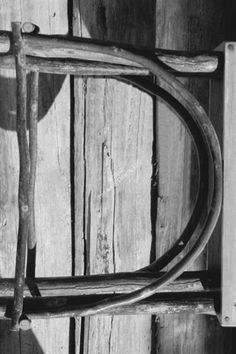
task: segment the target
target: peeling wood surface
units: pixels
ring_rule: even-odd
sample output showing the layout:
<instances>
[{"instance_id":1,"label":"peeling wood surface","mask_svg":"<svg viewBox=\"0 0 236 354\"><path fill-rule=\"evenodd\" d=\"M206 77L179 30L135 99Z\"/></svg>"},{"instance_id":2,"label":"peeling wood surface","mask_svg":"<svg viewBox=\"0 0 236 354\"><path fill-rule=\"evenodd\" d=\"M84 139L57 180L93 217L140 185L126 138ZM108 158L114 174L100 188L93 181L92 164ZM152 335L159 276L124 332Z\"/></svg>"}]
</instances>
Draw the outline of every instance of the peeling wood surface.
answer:
<instances>
[{"instance_id":1,"label":"peeling wood surface","mask_svg":"<svg viewBox=\"0 0 236 354\"><path fill-rule=\"evenodd\" d=\"M71 275L71 233L70 210L70 180L69 165L70 147L69 143L70 133L70 104L69 79L60 78L46 75L41 75L40 80L40 122L38 128L39 142L36 190L36 230L38 242L37 247L36 276ZM1 198L1 209L6 217L7 225L1 230L0 265L0 272L2 276L14 277L15 255L18 222L17 201L18 177L18 150L16 142L15 121L15 77L12 71L1 71L0 85L1 99L1 123L0 134L1 174L0 178ZM32 330L18 334L8 333L7 324L1 323L0 353L64 353L68 350L69 342L69 319L58 320L34 321ZM15 0L8 4L4 1L0 1L0 8L1 30L11 30L11 21L30 21L37 24L40 28L41 33L55 33L66 34L68 30L67 3L65 0L51 1L38 2L33 4L26 1Z\"/></svg>"}]
</instances>

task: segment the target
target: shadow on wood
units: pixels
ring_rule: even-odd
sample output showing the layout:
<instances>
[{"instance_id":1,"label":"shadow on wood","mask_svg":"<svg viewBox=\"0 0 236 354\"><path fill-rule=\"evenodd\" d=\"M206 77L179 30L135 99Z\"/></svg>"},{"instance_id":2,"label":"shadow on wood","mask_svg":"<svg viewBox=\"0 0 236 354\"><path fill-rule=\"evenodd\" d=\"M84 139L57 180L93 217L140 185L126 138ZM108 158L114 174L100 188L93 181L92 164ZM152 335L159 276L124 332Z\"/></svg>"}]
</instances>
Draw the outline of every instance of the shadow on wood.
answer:
<instances>
[{"instance_id":1,"label":"shadow on wood","mask_svg":"<svg viewBox=\"0 0 236 354\"><path fill-rule=\"evenodd\" d=\"M0 76L0 115L0 127L5 130L15 131L16 119L16 100L14 100L9 103L9 93L16 91L16 81L14 76L8 76L9 74L14 75L14 71L6 71L6 76L1 75ZM39 113L38 120L40 121L46 115L58 94L62 86L65 79L65 75L59 75L43 74L41 73L39 77ZM28 73L27 81L27 85L29 88L29 75ZM30 94L28 89L28 99Z\"/></svg>"},{"instance_id":2,"label":"shadow on wood","mask_svg":"<svg viewBox=\"0 0 236 354\"><path fill-rule=\"evenodd\" d=\"M32 353L37 354L45 354L41 347L39 343L32 330L26 331L14 332L10 331L10 321L2 320L0 322L0 350L1 354L5 354L12 353L19 354L21 353L28 354Z\"/></svg>"}]
</instances>

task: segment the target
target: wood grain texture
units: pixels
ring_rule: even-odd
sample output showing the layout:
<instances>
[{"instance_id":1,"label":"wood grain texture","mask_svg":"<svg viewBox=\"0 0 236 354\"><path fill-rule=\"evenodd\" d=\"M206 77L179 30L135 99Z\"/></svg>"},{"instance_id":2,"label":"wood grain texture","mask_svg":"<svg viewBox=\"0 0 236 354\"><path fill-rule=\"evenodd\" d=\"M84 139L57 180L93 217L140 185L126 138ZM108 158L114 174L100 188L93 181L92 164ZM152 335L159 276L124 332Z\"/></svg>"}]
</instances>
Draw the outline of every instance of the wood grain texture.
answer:
<instances>
[{"instance_id":1,"label":"wood grain texture","mask_svg":"<svg viewBox=\"0 0 236 354\"><path fill-rule=\"evenodd\" d=\"M158 136L159 164L159 177L157 231L157 256L165 250L176 239L188 218L195 200L197 184L197 166L194 151L188 136L176 117L164 105L159 103L157 108L158 118L157 132ZM189 50L210 50L223 38L224 34L222 30L223 16L223 1L199 1L195 2L181 1L174 2L157 0L156 21L157 25L156 34L156 46L168 49ZM209 319L203 316L184 315L184 316L172 316L166 317L160 316L156 318L157 324L156 353L203 353L220 352L218 345L213 348L209 338L213 334L207 335L208 327L213 331L217 323L215 319ZM208 110L208 80L192 80L184 82L198 99L205 109ZM205 251L191 269L204 269L207 265L207 252Z\"/></svg>"},{"instance_id":2,"label":"wood grain texture","mask_svg":"<svg viewBox=\"0 0 236 354\"><path fill-rule=\"evenodd\" d=\"M150 202L150 187L152 171L151 161L152 157L153 126L152 117L153 108L151 98L135 89L113 80L80 80L75 81L75 95L78 106L75 117L76 122L75 141L79 146L75 151L82 149L77 156L77 166L75 172L79 178L75 185L81 185L81 177L84 173L84 188L74 186L80 189L76 197L77 210L84 210L84 223L77 224L76 237L77 249L84 231L84 238L86 254L85 265L85 270L87 274L134 270L149 263L151 243ZM105 39L126 43L153 46L154 42L154 1L131 1L127 2L121 1L93 1L74 1L74 34L92 38ZM84 353L117 353L126 352L128 347L130 353L149 353L150 349L151 322L149 316L139 317L134 318L125 316L109 317L104 318L99 316L85 320ZM76 264L76 270L82 267ZM77 112L79 116L80 126L78 121Z\"/></svg>"},{"instance_id":3,"label":"wood grain texture","mask_svg":"<svg viewBox=\"0 0 236 354\"><path fill-rule=\"evenodd\" d=\"M40 276L61 275L71 275L71 236L70 213L69 134L70 105L69 100L69 81L44 75L40 77L40 106L39 141L39 151L38 170L36 180L36 231L38 240L36 266L36 275ZM5 71L1 73L0 87L1 95L1 144L0 150L1 156L1 207L6 216L7 224L1 231L1 258L0 268L1 276L13 276L14 272L17 227L18 221L17 204L18 172L18 152L16 143L15 120L15 77L13 72ZM10 6L5 1L1 1L0 11L1 29L10 31L11 21L30 21L37 24L40 28L41 33L57 33L66 34L68 30L67 1L61 0L56 2L51 0L34 2L16 0L11 2ZM30 332L20 334L18 345L14 342L8 341L10 337L6 327L1 333L0 353L15 353L19 350L25 353L64 353L68 350L69 330L69 323L68 319L48 321L35 321Z\"/></svg>"}]
</instances>

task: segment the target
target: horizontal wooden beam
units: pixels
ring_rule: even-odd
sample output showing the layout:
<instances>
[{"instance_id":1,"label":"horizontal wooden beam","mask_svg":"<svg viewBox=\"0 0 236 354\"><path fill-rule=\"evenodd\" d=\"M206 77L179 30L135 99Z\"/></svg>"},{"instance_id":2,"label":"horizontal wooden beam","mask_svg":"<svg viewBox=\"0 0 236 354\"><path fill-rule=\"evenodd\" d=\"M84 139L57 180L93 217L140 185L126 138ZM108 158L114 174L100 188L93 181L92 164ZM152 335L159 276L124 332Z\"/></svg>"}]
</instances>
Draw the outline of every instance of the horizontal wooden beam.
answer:
<instances>
[{"instance_id":1,"label":"horizontal wooden beam","mask_svg":"<svg viewBox=\"0 0 236 354\"><path fill-rule=\"evenodd\" d=\"M31 64L29 59L28 65L34 65L34 68L38 68L47 72L51 67L52 72L58 73L58 65L64 67L64 73L76 74L78 70L82 70L83 63L88 61L118 65L129 66L133 71L131 75L135 74L135 68L140 68L140 65L131 61L121 58L115 58L105 50L101 53L98 49L102 46L105 48L113 48L114 51L127 50L140 55L145 56L154 61L161 63L166 66L166 70L170 71L178 75L211 75L219 71L222 67L222 57L220 53L214 52L197 53L170 51L158 49L153 50L133 47L121 44L98 41L92 41L87 39L72 37L74 38L68 38L56 36L50 36L23 34L26 56L37 57ZM0 35L0 53L11 54L11 32L2 32ZM77 67L75 63L68 61L68 58L83 61ZM148 70L141 68L142 75L147 75ZM44 58L45 60L41 62L39 58ZM1 66L5 62L1 59ZM87 75L85 68L84 74Z\"/></svg>"},{"instance_id":2,"label":"horizontal wooden beam","mask_svg":"<svg viewBox=\"0 0 236 354\"><path fill-rule=\"evenodd\" d=\"M161 272L157 274L154 273L138 272L136 273L120 273L101 275L66 277L44 278L26 279L24 294L26 296L31 296L37 294L43 296L70 296L98 294L123 293L134 291L148 285L156 280L165 273ZM181 292L185 291L186 292L201 291L205 289L219 289L219 278L217 274L209 273L205 271L200 271L198 272L186 272L173 282L161 288L159 292L164 293ZM9 297L13 296L14 283L14 279L1 279L0 280L0 297Z\"/></svg>"},{"instance_id":3,"label":"horizontal wooden beam","mask_svg":"<svg viewBox=\"0 0 236 354\"><path fill-rule=\"evenodd\" d=\"M236 235L235 231L236 225L235 211L236 205L236 187L235 183L236 171L236 122L235 118L236 102L236 42L225 42L221 47L224 52L225 60L224 80L222 80L220 94L218 86L218 95L216 98L216 92L212 98L212 105L214 105L222 100L223 102L221 111L217 112L219 116L218 131L222 139L222 148L224 165L223 166L223 175L224 179L223 190L223 204L219 229L220 235L221 266L222 282L220 317L221 325L225 327L236 327L236 270L235 266L236 248Z\"/></svg>"},{"instance_id":4,"label":"horizontal wooden beam","mask_svg":"<svg viewBox=\"0 0 236 354\"><path fill-rule=\"evenodd\" d=\"M169 314L186 313L201 314L216 315L215 308L215 300L218 294L204 291L206 292L194 292L187 294L185 292L173 294L160 293L134 304L126 305L104 310L98 313L98 315L119 315L156 314ZM107 298L107 295L97 295L93 296L59 297L46 297L24 298L24 315L28 316L30 319L39 318L77 317L92 303L103 301ZM11 299L7 298L0 298L0 318L7 318L11 315L12 303ZM110 294L110 297L118 296Z\"/></svg>"},{"instance_id":5,"label":"horizontal wooden beam","mask_svg":"<svg viewBox=\"0 0 236 354\"><path fill-rule=\"evenodd\" d=\"M64 75L68 74L72 75L87 76L107 76L130 75L143 75L145 76L150 74L149 70L139 67L135 67L123 65L119 65L108 63L101 63L89 61L77 61L74 59L52 59L31 57L27 56L26 59L26 69L29 71L39 71L43 73L61 74ZM4 69L15 69L14 58L10 55L6 55L4 56L0 56L0 67Z\"/></svg>"}]
</instances>

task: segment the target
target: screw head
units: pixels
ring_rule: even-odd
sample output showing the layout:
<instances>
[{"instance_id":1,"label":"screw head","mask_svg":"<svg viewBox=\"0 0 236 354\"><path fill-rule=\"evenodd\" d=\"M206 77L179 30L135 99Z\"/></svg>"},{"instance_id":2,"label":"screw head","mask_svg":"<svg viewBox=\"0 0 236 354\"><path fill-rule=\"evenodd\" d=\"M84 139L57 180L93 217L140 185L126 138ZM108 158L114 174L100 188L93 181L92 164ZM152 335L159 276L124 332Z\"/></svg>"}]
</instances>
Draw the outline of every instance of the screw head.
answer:
<instances>
[{"instance_id":1,"label":"screw head","mask_svg":"<svg viewBox=\"0 0 236 354\"><path fill-rule=\"evenodd\" d=\"M233 51L234 51L234 46L231 44L228 45L228 50Z\"/></svg>"}]
</instances>

